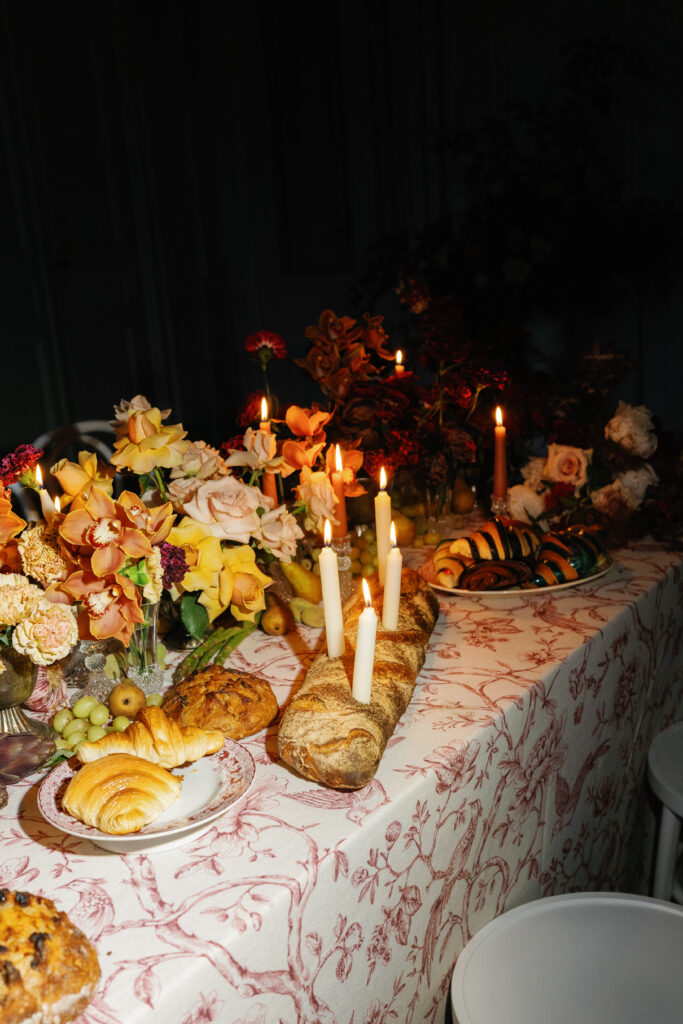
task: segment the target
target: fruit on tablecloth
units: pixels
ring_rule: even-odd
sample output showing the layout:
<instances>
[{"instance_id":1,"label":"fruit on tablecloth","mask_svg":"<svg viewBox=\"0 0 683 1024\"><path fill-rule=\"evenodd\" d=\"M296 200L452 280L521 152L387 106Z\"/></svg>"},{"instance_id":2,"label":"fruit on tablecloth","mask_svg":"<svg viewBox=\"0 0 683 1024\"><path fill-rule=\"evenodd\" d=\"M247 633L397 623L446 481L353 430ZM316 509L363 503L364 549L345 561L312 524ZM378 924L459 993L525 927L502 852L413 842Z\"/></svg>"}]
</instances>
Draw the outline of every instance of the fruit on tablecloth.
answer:
<instances>
[{"instance_id":1,"label":"fruit on tablecloth","mask_svg":"<svg viewBox=\"0 0 683 1024\"><path fill-rule=\"evenodd\" d=\"M71 779L62 798L62 807L76 819L111 835L133 834L157 818L180 796L181 780L163 767L147 759L128 753L113 753L84 765Z\"/></svg>"},{"instance_id":2,"label":"fruit on tablecloth","mask_svg":"<svg viewBox=\"0 0 683 1024\"><path fill-rule=\"evenodd\" d=\"M0 966L0 1020L10 1022L32 1021L36 1024L65 1024L79 1016L91 1001L100 978L100 969L95 948L86 937L50 899L28 893L3 889L0 894L0 945L2 949L2 962Z\"/></svg>"},{"instance_id":3,"label":"fruit on tablecloth","mask_svg":"<svg viewBox=\"0 0 683 1024\"><path fill-rule=\"evenodd\" d=\"M475 493L462 477L458 475L453 483L452 498L452 510L457 514L465 515L473 509L476 499Z\"/></svg>"},{"instance_id":4,"label":"fruit on tablecloth","mask_svg":"<svg viewBox=\"0 0 683 1024\"><path fill-rule=\"evenodd\" d=\"M128 753L169 769L198 760L205 755L214 753L223 747L224 736L221 730L179 726L161 707L143 707L135 719L124 731L115 731L105 734L94 742L86 742L80 745L77 752L80 761L84 763L98 760L111 754Z\"/></svg>"},{"instance_id":5,"label":"fruit on tablecloth","mask_svg":"<svg viewBox=\"0 0 683 1024\"><path fill-rule=\"evenodd\" d=\"M147 695L146 702L147 706L155 706L160 707L163 701L162 693L157 692Z\"/></svg>"},{"instance_id":6,"label":"fruit on tablecloth","mask_svg":"<svg viewBox=\"0 0 683 1024\"><path fill-rule=\"evenodd\" d=\"M397 509L393 507L392 512L392 520L394 524L396 532L397 544L400 547L406 547L412 545L416 535L416 525L414 521Z\"/></svg>"},{"instance_id":7,"label":"fruit on tablecloth","mask_svg":"<svg viewBox=\"0 0 683 1024\"><path fill-rule=\"evenodd\" d=\"M129 680L124 680L116 685L112 690L109 696L109 708L113 716L124 715L133 719L139 711L146 706L146 696L142 689Z\"/></svg>"},{"instance_id":8,"label":"fruit on tablecloth","mask_svg":"<svg viewBox=\"0 0 683 1024\"><path fill-rule=\"evenodd\" d=\"M111 725L113 730L121 732L125 730L131 724L131 720L127 716L123 715L120 715L113 718Z\"/></svg>"},{"instance_id":9,"label":"fruit on tablecloth","mask_svg":"<svg viewBox=\"0 0 683 1024\"><path fill-rule=\"evenodd\" d=\"M255 733L271 723L278 713L277 700L268 682L252 674L227 669L214 665L177 682L164 694L163 709L181 726L197 726L203 728L220 729L227 738L238 740Z\"/></svg>"},{"instance_id":10,"label":"fruit on tablecloth","mask_svg":"<svg viewBox=\"0 0 683 1024\"><path fill-rule=\"evenodd\" d=\"M295 621L316 628L324 628L324 610L322 606L311 602L303 598L293 598L289 603L289 607L293 615Z\"/></svg>"},{"instance_id":11,"label":"fruit on tablecloth","mask_svg":"<svg viewBox=\"0 0 683 1024\"><path fill-rule=\"evenodd\" d=\"M315 604L319 603L322 599L322 585L319 576L295 562L281 564L283 573L292 587L296 596L305 598Z\"/></svg>"},{"instance_id":12,"label":"fruit on tablecloth","mask_svg":"<svg viewBox=\"0 0 683 1024\"><path fill-rule=\"evenodd\" d=\"M91 711L96 707L99 702L94 696L88 696L90 695L82 697L75 702L72 709L73 714L76 719L85 719L89 717Z\"/></svg>"},{"instance_id":13,"label":"fruit on tablecloth","mask_svg":"<svg viewBox=\"0 0 683 1024\"><path fill-rule=\"evenodd\" d=\"M260 622L261 628L269 635L277 636L286 634L294 628L295 618L293 613L288 604L284 604L277 596L266 593L267 608L263 613Z\"/></svg>"}]
</instances>

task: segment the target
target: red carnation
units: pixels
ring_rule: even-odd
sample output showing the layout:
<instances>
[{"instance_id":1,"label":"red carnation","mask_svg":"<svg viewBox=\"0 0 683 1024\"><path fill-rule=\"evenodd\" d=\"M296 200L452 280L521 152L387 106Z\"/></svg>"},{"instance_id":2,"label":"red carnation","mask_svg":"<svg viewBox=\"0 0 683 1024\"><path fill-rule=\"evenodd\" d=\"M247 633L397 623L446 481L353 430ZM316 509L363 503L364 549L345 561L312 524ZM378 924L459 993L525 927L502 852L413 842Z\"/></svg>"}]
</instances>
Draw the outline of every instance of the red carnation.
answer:
<instances>
[{"instance_id":1,"label":"red carnation","mask_svg":"<svg viewBox=\"0 0 683 1024\"><path fill-rule=\"evenodd\" d=\"M9 487L26 474L33 470L44 453L42 449L38 449L30 444L22 444L17 447L15 451L8 454L0 461L0 481L5 487Z\"/></svg>"},{"instance_id":2,"label":"red carnation","mask_svg":"<svg viewBox=\"0 0 683 1024\"><path fill-rule=\"evenodd\" d=\"M246 351L255 356L265 366L272 358L283 359L287 358L287 350L286 343L280 335L271 331L263 330L248 335L244 343Z\"/></svg>"}]
</instances>

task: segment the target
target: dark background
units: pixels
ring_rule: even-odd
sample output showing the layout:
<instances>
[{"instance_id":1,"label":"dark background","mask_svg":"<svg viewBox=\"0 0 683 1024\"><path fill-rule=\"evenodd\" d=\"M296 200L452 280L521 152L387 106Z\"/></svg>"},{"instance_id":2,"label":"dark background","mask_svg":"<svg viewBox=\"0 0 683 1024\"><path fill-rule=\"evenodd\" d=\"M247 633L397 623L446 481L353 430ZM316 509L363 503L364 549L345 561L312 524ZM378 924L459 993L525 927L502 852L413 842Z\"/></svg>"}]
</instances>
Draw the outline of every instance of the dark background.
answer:
<instances>
[{"instance_id":1,"label":"dark background","mask_svg":"<svg viewBox=\"0 0 683 1024\"><path fill-rule=\"evenodd\" d=\"M560 375L596 340L629 353L636 365L619 396L649 405L669 429L683 426L680 393L683 378L680 219L683 6L675 0L516 0L360 0L275 3L5 0L0 3L0 98L3 135L0 169L0 282L3 401L1 451L70 420L110 418L112 403L140 392L184 422L191 437L218 443L234 433L235 410L262 380L242 348L245 335L263 327L283 334L293 357L306 352L304 331L326 307L357 317L371 307L386 314L392 346L410 346L402 313L390 287L409 238L434 226L429 262L437 263L458 215L474 211L488 243L476 249L477 271L459 287L488 288L494 279L506 283L506 297L491 287L491 302L509 316L510 289L535 268L514 311L539 362ZM271 383L282 399L304 402L317 396L291 359L272 368ZM522 119L528 138L508 160L505 138Z\"/></svg>"}]
</instances>

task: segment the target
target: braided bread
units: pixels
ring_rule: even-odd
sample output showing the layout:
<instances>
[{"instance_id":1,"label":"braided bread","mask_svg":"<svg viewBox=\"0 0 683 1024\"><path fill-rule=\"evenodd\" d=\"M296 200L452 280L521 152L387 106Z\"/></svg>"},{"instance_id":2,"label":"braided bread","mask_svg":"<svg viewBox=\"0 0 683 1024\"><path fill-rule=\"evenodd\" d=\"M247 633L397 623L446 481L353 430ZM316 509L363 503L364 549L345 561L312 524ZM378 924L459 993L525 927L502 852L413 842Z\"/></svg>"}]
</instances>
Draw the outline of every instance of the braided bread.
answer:
<instances>
[{"instance_id":1,"label":"braided bread","mask_svg":"<svg viewBox=\"0 0 683 1024\"><path fill-rule=\"evenodd\" d=\"M604 532L600 526L573 525L564 530L543 535L536 557L535 572L531 585L538 587L543 587L567 582L587 576L598 570L604 563L607 555L603 542Z\"/></svg>"},{"instance_id":2,"label":"braided bread","mask_svg":"<svg viewBox=\"0 0 683 1024\"><path fill-rule=\"evenodd\" d=\"M456 555L463 555L477 562L489 559L519 559L533 556L538 547L541 531L537 526L520 521L494 517L483 525L480 531L450 542L450 553Z\"/></svg>"}]
</instances>

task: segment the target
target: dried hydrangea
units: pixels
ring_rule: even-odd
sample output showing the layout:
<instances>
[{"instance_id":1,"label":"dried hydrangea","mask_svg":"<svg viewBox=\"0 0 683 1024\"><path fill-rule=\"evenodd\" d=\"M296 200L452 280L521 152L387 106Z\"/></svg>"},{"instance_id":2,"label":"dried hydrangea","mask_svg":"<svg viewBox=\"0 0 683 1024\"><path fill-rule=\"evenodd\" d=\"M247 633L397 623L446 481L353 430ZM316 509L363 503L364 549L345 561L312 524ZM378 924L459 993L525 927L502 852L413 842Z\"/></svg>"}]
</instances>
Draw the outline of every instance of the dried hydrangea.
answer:
<instances>
[{"instance_id":1,"label":"dried hydrangea","mask_svg":"<svg viewBox=\"0 0 683 1024\"><path fill-rule=\"evenodd\" d=\"M63 581L67 578L72 567L70 562L65 558L58 544L57 533L52 527L43 523L26 530L18 540L18 546L24 571L46 589L51 583Z\"/></svg>"}]
</instances>

